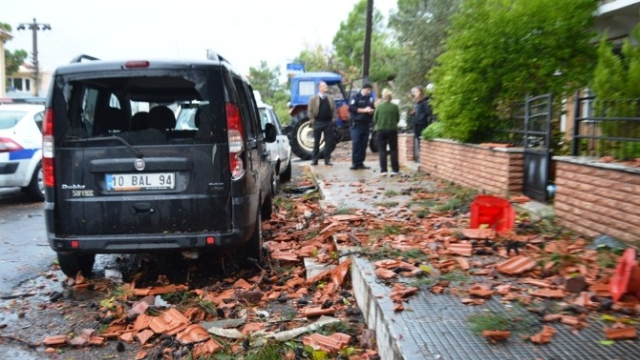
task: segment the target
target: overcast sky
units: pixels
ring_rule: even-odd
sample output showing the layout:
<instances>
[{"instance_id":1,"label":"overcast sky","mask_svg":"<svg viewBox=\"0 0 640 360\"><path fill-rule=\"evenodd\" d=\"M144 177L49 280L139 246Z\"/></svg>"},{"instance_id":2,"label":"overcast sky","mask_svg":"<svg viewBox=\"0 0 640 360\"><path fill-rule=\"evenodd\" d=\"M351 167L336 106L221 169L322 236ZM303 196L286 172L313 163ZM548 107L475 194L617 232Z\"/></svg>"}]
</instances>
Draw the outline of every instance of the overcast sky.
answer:
<instances>
[{"instance_id":1,"label":"overcast sky","mask_svg":"<svg viewBox=\"0 0 640 360\"><path fill-rule=\"evenodd\" d=\"M212 49L224 56L240 71L247 74L250 66L257 67L261 60L266 60L270 67L279 65L283 74L287 63L304 49L306 44L330 46L334 35L358 0L207 0L111 0L107 1L73 0L0 0L0 21L12 25L14 38L4 45L8 50L25 49L31 55L33 47L31 30L17 31L19 23L32 23L34 18L40 23L50 23L52 30L38 31L38 57L43 70L53 70L58 66L68 63L70 59L79 54L86 54L105 59L130 59L163 57L202 58L206 57L206 49ZM373 5L387 17L391 9L396 7L396 0L375 0Z\"/></svg>"}]
</instances>

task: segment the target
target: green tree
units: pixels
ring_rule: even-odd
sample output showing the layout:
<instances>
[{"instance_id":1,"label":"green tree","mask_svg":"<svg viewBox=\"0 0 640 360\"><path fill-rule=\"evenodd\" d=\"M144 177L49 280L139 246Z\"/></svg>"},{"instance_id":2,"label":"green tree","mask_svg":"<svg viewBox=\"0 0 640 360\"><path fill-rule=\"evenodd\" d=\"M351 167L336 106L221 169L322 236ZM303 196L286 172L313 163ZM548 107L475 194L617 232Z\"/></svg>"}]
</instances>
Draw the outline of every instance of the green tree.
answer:
<instances>
[{"instance_id":1,"label":"green tree","mask_svg":"<svg viewBox=\"0 0 640 360\"><path fill-rule=\"evenodd\" d=\"M442 1L438 0L397 0L397 11L391 14L389 20L389 27L395 31L395 36L401 48L400 54L397 58L397 75L395 83L398 94L408 93L409 89L413 86L427 83L429 70L435 65L436 58L441 54L449 25L451 17L458 9L461 0Z\"/></svg>"},{"instance_id":2,"label":"green tree","mask_svg":"<svg viewBox=\"0 0 640 360\"><path fill-rule=\"evenodd\" d=\"M558 99L588 84L594 67L595 48L590 42L593 37L593 15L597 8L597 0L466 0L461 3L460 9L453 17L446 49L438 58L439 65L431 72L435 86L433 102L434 111L443 124L445 136L463 141L482 141L488 130L497 126L501 108L510 103L521 100L528 94L533 95L551 93Z\"/></svg>"},{"instance_id":3,"label":"green tree","mask_svg":"<svg viewBox=\"0 0 640 360\"><path fill-rule=\"evenodd\" d=\"M285 124L289 123L288 105L289 97L288 91L283 84L279 84L280 70L279 66L270 68L266 61L260 61L259 67L250 67L248 77L254 89L260 92L263 102L272 106L281 123Z\"/></svg>"},{"instance_id":4,"label":"green tree","mask_svg":"<svg viewBox=\"0 0 640 360\"><path fill-rule=\"evenodd\" d=\"M279 84L280 68L278 65L270 69L266 61L261 60L258 68L250 67L248 77L251 82L253 89L259 91L263 99L271 99L277 91L281 90L281 85Z\"/></svg>"},{"instance_id":5,"label":"green tree","mask_svg":"<svg viewBox=\"0 0 640 360\"><path fill-rule=\"evenodd\" d=\"M5 48L5 74L9 75L14 73L18 71L20 65L22 65L27 57L28 57L28 53L24 50L19 49L12 52ZM11 32L12 28L9 24L0 22L0 29L1 29L7 32Z\"/></svg>"},{"instance_id":6,"label":"green tree","mask_svg":"<svg viewBox=\"0 0 640 360\"><path fill-rule=\"evenodd\" d=\"M350 75L362 75L362 64L364 52L364 42L366 27L366 14L367 0L360 0L349 14L346 21L341 22L340 27L333 39L333 45L335 49L337 58L345 66L346 72ZM379 10L374 9L373 18L373 26L371 46L371 53L370 76L372 82L383 81L396 74L395 61L399 55L399 49L387 34L382 15Z\"/></svg>"},{"instance_id":7,"label":"green tree","mask_svg":"<svg viewBox=\"0 0 640 360\"><path fill-rule=\"evenodd\" d=\"M607 41L608 37L606 33L602 36L598 49L598 60L594 74L592 89L595 94L594 110L597 116L606 117L636 117L640 116L638 109L638 100L640 96L640 45L640 24L623 43L621 49L621 55L616 55L613 51L613 45ZM640 142L624 142L602 140L597 141L595 152L604 155L614 155L622 159L640 157ZM640 125L615 121L604 121L599 124L602 134L608 136L640 139Z\"/></svg>"},{"instance_id":8,"label":"green tree","mask_svg":"<svg viewBox=\"0 0 640 360\"><path fill-rule=\"evenodd\" d=\"M5 74L10 75L15 73L19 70L19 66L23 64L26 59L27 59L28 55L27 51L18 49L13 52L5 48Z\"/></svg>"}]
</instances>

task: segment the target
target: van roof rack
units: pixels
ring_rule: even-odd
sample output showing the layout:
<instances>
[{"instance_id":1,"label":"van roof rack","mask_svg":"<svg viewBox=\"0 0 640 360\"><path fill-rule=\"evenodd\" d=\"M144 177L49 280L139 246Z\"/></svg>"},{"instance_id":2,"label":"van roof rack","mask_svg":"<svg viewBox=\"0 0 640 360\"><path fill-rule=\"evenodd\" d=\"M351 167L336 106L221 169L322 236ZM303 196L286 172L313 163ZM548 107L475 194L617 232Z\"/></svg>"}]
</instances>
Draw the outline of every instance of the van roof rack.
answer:
<instances>
[{"instance_id":1,"label":"van roof rack","mask_svg":"<svg viewBox=\"0 0 640 360\"><path fill-rule=\"evenodd\" d=\"M70 63L78 63L83 61L81 60L90 60L92 61L99 60L98 58L84 54L82 54L73 58Z\"/></svg>"}]
</instances>

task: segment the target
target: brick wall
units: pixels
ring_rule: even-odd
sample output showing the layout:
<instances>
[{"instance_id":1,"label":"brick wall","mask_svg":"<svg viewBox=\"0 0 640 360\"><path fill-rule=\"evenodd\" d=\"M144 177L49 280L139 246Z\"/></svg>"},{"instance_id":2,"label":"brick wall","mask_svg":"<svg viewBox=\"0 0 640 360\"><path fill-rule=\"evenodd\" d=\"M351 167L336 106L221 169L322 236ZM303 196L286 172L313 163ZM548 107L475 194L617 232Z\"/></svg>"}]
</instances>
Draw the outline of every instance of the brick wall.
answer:
<instances>
[{"instance_id":1,"label":"brick wall","mask_svg":"<svg viewBox=\"0 0 640 360\"><path fill-rule=\"evenodd\" d=\"M603 234L638 245L640 245L640 169L636 169L614 164L598 164L583 158L563 157L554 157L556 164L556 194L554 202L555 217L559 224L583 235L593 237Z\"/></svg>"},{"instance_id":2,"label":"brick wall","mask_svg":"<svg viewBox=\"0 0 640 360\"><path fill-rule=\"evenodd\" d=\"M413 141L414 137L413 134L398 134L398 156L399 162L401 167L408 162L414 162L413 155L413 149L414 145Z\"/></svg>"},{"instance_id":3,"label":"brick wall","mask_svg":"<svg viewBox=\"0 0 640 360\"><path fill-rule=\"evenodd\" d=\"M505 196L516 193L521 193L522 189L524 168L524 156L522 148L490 148L444 140L438 140L428 141L422 140L420 146L420 170L427 172L437 177L492 194Z\"/></svg>"}]
</instances>

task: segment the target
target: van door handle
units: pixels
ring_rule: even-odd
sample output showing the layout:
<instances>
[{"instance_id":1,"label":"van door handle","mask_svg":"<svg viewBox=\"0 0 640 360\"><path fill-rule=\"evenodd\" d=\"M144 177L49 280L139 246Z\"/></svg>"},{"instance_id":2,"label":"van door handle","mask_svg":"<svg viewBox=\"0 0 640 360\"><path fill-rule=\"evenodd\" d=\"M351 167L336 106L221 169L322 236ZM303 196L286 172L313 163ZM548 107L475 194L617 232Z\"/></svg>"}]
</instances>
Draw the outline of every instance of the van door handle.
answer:
<instances>
[{"instance_id":1,"label":"van door handle","mask_svg":"<svg viewBox=\"0 0 640 360\"><path fill-rule=\"evenodd\" d=\"M155 211L154 210L151 203L136 203L132 205L132 213L139 213L137 214L144 213L152 213Z\"/></svg>"}]
</instances>

